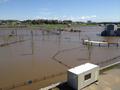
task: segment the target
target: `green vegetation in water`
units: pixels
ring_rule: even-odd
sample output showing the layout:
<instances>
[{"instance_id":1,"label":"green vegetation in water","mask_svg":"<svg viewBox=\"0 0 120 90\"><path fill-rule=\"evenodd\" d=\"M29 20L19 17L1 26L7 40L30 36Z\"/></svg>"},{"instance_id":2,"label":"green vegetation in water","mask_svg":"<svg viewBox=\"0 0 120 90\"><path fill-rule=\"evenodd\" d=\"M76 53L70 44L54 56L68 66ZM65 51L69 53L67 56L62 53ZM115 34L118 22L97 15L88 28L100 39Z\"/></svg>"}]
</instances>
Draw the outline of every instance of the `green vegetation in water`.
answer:
<instances>
[{"instance_id":1,"label":"green vegetation in water","mask_svg":"<svg viewBox=\"0 0 120 90\"><path fill-rule=\"evenodd\" d=\"M91 24L84 23L86 24L78 24L81 26L96 26L98 24L94 24L90 23Z\"/></svg>"},{"instance_id":2,"label":"green vegetation in water","mask_svg":"<svg viewBox=\"0 0 120 90\"><path fill-rule=\"evenodd\" d=\"M40 25L31 25L28 27L33 28L38 28L50 30L59 29L63 29L68 26L65 24L42 24Z\"/></svg>"},{"instance_id":3,"label":"green vegetation in water","mask_svg":"<svg viewBox=\"0 0 120 90\"><path fill-rule=\"evenodd\" d=\"M89 24L69 24L71 25L67 24L41 24L39 25L30 25L27 27L35 29L33 28L39 28L45 30L43 29L48 30L54 30L59 29L72 28L83 26L96 26L92 24L87 25Z\"/></svg>"}]
</instances>

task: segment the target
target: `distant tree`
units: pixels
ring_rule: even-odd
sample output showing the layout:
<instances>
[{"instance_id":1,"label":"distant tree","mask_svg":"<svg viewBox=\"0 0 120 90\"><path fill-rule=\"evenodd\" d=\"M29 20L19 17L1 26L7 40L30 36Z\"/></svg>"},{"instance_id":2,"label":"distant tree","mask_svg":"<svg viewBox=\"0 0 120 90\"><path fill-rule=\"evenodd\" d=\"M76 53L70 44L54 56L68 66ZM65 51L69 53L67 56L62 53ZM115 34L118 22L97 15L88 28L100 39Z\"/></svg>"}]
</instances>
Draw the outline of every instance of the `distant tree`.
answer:
<instances>
[{"instance_id":1,"label":"distant tree","mask_svg":"<svg viewBox=\"0 0 120 90\"><path fill-rule=\"evenodd\" d=\"M72 20L64 20L63 23L66 24L71 24L72 22Z\"/></svg>"}]
</instances>

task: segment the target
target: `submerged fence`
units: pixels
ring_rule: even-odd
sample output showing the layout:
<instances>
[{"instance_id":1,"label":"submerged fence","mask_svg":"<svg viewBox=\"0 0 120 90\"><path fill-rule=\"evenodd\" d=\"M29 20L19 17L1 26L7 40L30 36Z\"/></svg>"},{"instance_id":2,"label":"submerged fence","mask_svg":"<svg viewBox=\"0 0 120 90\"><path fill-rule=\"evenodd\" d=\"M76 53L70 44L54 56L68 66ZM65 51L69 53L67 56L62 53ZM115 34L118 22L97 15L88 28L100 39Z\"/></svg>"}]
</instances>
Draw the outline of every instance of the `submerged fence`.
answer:
<instances>
[{"instance_id":1,"label":"submerged fence","mask_svg":"<svg viewBox=\"0 0 120 90\"><path fill-rule=\"evenodd\" d=\"M117 60L117 59L120 59L120 55L107 60L101 61L101 62L98 62L94 64L96 64L99 65L100 67L106 67L107 65L113 64L113 63L119 62L120 60ZM117 61L116 60L117 60Z\"/></svg>"}]
</instances>

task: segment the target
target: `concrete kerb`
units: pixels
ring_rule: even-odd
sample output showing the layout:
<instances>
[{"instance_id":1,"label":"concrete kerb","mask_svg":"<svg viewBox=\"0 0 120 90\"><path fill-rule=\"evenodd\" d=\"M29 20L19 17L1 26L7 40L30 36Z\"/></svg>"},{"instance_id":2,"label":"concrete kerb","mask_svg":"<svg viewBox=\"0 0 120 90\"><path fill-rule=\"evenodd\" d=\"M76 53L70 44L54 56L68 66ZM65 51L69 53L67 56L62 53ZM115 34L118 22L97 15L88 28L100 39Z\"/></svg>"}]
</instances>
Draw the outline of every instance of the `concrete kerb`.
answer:
<instances>
[{"instance_id":1,"label":"concrete kerb","mask_svg":"<svg viewBox=\"0 0 120 90\"><path fill-rule=\"evenodd\" d=\"M44 88L38 89L41 90L48 90L56 87L62 83L63 82L58 82L58 83L50 85L50 86Z\"/></svg>"},{"instance_id":2,"label":"concrete kerb","mask_svg":"<svg viewBox=\"0 0 120 90\"><path fill-rule=\"evenodd\" d=\"M101 71L108 68L118 64L120 64L120 61L116 62L112 64L108 65L104 67L101 67L100 70Z\"/></svg>"}]
</instances>

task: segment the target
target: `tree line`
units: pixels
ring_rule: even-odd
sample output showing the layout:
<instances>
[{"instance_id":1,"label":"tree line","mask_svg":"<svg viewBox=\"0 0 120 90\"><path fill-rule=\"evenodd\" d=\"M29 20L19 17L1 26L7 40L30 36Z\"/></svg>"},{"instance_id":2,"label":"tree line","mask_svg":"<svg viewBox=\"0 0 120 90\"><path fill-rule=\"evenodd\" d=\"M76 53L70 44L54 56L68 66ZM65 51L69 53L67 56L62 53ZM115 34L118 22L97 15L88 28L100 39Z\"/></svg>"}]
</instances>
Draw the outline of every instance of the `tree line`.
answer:
<instances>
[{"instance_id":1,"label":"tree line","mask_svg":"<svg viewBox=\"0 0 120 90\"><path fill-rule=\"evenodd\" d=\"M39 24L69 24L74 22L71 20L62 20L64 21L58 20L50 20L44 19L40 19L38 20L22 20L24 21L16 20L0 20L0 25L9 24L30 24L34 25Z\"/></svg>"},{"instance_id":2,"label":"tree line","mask_svg":"<svg viewBox=\"0 0 120 90\"><path fill-rule=\"evenodd\" d=\"M75 21L77 22L70 20L53 20L43 19L40 19L36 20L21 20L23 21L19 20L0 20L0 25L33 25L46 24L70 24L74 23L79 24L96 24L94 25L99 24L105 24L103 25L108 24L120 24L120 22L100 22L96 23L98 22L93 22L90 20L86 21L88 22L79 21Z\"/></svg>"}]
</instances>

